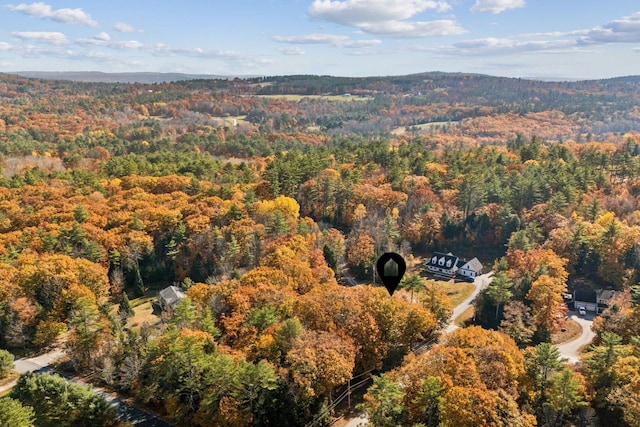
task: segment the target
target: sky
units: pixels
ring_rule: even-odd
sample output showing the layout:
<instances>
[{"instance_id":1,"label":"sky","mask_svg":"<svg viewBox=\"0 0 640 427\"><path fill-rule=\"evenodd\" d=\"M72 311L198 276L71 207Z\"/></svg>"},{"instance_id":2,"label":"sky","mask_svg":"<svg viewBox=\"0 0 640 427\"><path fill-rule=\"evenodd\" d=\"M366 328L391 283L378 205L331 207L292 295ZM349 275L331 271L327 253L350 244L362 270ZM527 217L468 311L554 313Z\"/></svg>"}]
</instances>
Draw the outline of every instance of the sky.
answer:
<instances>
[{"instance_id":1,"label":"sky","mask_svg":"<svg viewBox=\"0 0 640 427\"><path fill-rule=\"evenodd\" d=\"M91 1L0 2L0 71L46 71L173 72L238 76L307 74L345 76L369 76L402 75L431 71L464 72L523 78L588 79L640 74L640 2L629 0L257 0L162 0L95 0Z\"/></svg>"}]
</instances>

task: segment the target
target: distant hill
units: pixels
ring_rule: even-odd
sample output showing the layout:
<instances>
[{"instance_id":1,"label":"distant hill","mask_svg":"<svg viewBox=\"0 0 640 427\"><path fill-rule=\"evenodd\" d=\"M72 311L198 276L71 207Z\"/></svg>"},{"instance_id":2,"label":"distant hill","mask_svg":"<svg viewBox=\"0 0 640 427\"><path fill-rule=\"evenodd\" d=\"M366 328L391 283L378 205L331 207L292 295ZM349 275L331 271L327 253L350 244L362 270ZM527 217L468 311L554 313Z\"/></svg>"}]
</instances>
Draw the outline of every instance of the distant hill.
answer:
<instances>
[{"instance_id":1,"label":"distant hill","mask_svg":"<svg viewBox=\"0 0 640 427\"><path fill-rule=\"evenodd\" d=\"M81 82L123 83L138 83L147 84L200 79L220 79L227 80L234 79L236 76L230 76L206 74L161 73L149 72L109 73L94 71L48 72L32 71L21 71L12 73L23 77L50 80L65 80ZM251 76L238 76L241 78L247 78Z\"/></svg>"}]
</instances>

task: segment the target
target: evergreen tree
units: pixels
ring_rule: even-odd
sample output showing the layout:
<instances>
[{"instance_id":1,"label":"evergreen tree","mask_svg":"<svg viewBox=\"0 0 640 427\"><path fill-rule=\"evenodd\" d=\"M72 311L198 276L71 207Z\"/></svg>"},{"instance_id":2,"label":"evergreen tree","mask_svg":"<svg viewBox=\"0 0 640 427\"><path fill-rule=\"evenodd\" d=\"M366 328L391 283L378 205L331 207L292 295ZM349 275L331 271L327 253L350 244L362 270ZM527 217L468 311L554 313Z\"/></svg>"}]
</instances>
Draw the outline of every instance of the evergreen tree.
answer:
<instances>
[{"instance_id":1,"label":"evergreen tree","mask_svg":"<svg viewBox=\"0 0 640 427\"><path fill-rule=\"evenodd\" d=\"M130 317L134 315L135 313L131 305L128 297L126 292L124 292L123 291L121 300L119 304L119 312L121 316L125 319Z\"/></svg>"},{"instance_id":2,"label":"evergreen tree","mask_svg":"<svg viewBox=\"0 0 640 427\"><path fill-rule=\"evenodd\" d=\"M119 425L115 411L103 397L95 394L89 386L83 386L69 382L57 375L34 373L28 373L20 376L11 394L12 398L17 399L33 408L36 418L35 425L48 427L59 426L99 426L108 427Z\"/></svg>"},{"instance_id":3,"label":"evergreen tree","mask_svg":"<svg viewBox=\"0 0 640 427\"><path fill-rule=\"evenodd\" d=\"M196 319L196 315L195 308L190 298L186 297L178 302L174 309L173 317L171 318L170 323L174 324L179 328L191 328L194 323Z\"/></svg>"},{"instance_id":4,"label":"evergreen tree","mask_svg":"<svg viewBox=\"0 0 640 427\"><path fill-rule=\"evenodd\" d=\"M75 220L79 223L83 223L88 219L89 215L82 205L77 205L73 212Z\"/></svg>"},{"instance_id":5,"label":"evergreen tree","mask_svg":"<svg viewBox=\"0 0 640 427\"><path fill-rule=\"evenodd\" d=\"M0 379L4 378L9 374L10 370L14 368L14 357L11 353L6 350L0 349Z\"/></svg>"},{"instance_id":6,"label":"evergreen tree","mask_svg":"<svg viewBox=\"0 0 640 427\"><path fill-rule=\"evenodd\" d=\"M0 426L13 427L30 427L34 424L35 418L35 414L32 407L24 405L18 400L7 397L3 398L0 398Z\"/></svg>"},{"instance_id":7,"label":"evergreen tree","mask_svg":"<svg viewBox=\"0 0 640 427\"><path fill-rule=\"evenodd\" d=\"M499 310L502 305L508 302L513 295L511 291L513 284L504 272L500 271L494 276L491 284L487 288L485 292L489 299L496 306L495 319L498 322Z\"/></svg>"}]
</instances>

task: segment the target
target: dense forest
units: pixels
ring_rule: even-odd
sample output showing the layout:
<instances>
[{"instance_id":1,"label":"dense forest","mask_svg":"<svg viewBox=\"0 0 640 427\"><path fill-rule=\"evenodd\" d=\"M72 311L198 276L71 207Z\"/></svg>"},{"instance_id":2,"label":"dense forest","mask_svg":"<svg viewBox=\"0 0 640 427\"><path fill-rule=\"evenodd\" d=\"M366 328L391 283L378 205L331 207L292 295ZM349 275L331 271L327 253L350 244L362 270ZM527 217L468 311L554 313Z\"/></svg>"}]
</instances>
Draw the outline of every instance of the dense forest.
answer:
<instances>
[{"instance_id":1,"label":"dense forest","mask_svg":"<svg viewBox=\"0 0 640 427\"><path fill-rule=\"evenodd\" d=\"M0 379L10 374L12 354L26 356L54 348L66 350L58 369L104 387L177 425L274 426L331 425L335 400L355 378L370 378L358 408L374 426L563 426L636 425L640 424L640 94L638 77L578 82L544 82L463 74L428 73L401 77L357 78L298 76L144 84L89 83L39 80L0 74ZM0 425L118 425L111 407L82 386L59 395L65 381L49 374L22 375L10 395L0 398ZM476 298L475 314L466 327L445 334L453 306L438 282L423 279L419 262L434 251L479 257L494 274L492 283ZM565 363L551 337L564 328L567 308L562 295L584 287L619 290L616 300L592 323L597 336L578 364ZM410 272L393 298L373 279L375 260L392 250L407 258ZM170 285L180 286L186 295L172 310L159 309L142 322L135 321L137 304L155 302L158 291ZM345 287L344 276L352 276L360 285Z\"/></svg>"}]
</instances>

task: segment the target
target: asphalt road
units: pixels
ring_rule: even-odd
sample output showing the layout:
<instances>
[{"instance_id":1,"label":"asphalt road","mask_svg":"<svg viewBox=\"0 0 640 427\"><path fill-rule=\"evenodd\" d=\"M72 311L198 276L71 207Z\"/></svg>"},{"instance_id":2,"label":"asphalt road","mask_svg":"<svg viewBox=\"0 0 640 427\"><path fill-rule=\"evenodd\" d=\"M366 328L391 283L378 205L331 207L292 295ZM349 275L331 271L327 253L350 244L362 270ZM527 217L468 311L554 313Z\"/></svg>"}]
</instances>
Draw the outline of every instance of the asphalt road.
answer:
<instances>
[{"instance_id":1,"label":"asphalt road","mask_svg":"<svg viewBox=\"0 0 640 427\"><path fill-rule=\"evenodd\" d=\"M25 359L18 359L14 362L15 368L13 369L21 374L31 372L52 373L56 373L69 381L85 386L90 386L95 394L103 397L116 411L120 420L127 421L133 425L139 427L172 427L172 425L150 414L130 405L124 401L113 395L82 381L67 376L56 372L48 367L55 360L64 355L64 350L58 349L36 357ZM9 390L15 386L16 380L10 383L0 387L0 393Z\"/></svg>"},{"instance_id":2,"label":"asphalt road","mask_svg":"<svg viewBox=\"0 0 640 427\"><path fill-rule=\"evenodd\" d=\"M574 364L578 363L580 361L580 357L578 351L580 348L591 343L595 335L591 328L593 319L593 315L581 316L577 315L574 311L569 313L571 319L575 320L582 328L582 334L576 339L567 343L557 346L557 347L561 354L561 356L567 359L569 363Z\"/></svg>"}]
</instances>

